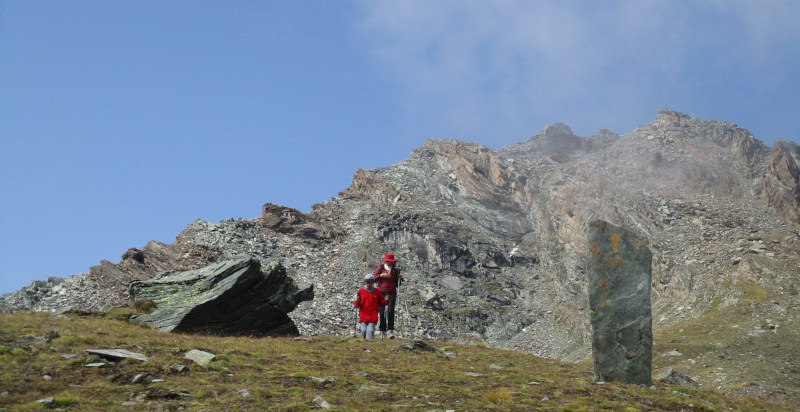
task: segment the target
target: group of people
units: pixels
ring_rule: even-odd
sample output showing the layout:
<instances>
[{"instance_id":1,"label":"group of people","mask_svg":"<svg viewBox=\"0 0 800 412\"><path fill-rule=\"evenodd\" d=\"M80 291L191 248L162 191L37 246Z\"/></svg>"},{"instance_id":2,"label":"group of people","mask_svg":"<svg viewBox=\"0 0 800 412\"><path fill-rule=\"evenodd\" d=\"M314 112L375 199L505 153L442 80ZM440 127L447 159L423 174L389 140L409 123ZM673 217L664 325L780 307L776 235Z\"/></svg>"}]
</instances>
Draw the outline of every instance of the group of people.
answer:
<instances>
[{"instance_id":1,"label":"group of people","mask_svg":"<svg viewBox=\"0 0 800 412\"><path fill-rule=\"evenodd\" d=\"M398 287L402 281L403 277L396 268L397 260L393 254L387 252L382 259L382 263L374 272L365 276L363 288L359 289L353 306L359 310L358 317L363 338L370 339L374 338L376 323L382 335L387 333L390 339L394 338L394 331L395 309Z\"/></svg>"}]
</instances>

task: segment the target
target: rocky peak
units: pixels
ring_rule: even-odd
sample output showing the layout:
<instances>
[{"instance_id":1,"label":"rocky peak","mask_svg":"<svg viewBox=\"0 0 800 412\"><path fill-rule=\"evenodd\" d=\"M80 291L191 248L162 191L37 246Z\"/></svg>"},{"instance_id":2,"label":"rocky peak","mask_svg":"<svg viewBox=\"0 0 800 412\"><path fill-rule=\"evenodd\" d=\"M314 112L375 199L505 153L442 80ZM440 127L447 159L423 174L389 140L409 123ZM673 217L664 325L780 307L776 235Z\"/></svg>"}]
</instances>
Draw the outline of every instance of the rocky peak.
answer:
<instances>
[{"instance_id":1,"label":"rocky peak","mask_svg":"<svg viewBox=\"0 0 800 412\"><path fill-rule=\"evenodd\" d=\"M564 163L569 161L576 152L581 150L581 138L573 134L572 130L566 125L562 123L554 123L556 124L546 126L538 133L522 144L516 146L518 150L530 152L534 152L545 155L557 163Z\"/></svg>"},{"instance_id":2,"label":"rocky peak","mask_svg":"<svg viewBox=\"0 0 800 412\"><path fill-rule=\"evenodd\" d=\"M489 148L479 144L467 142L446 138L439 139L427 139L421 147L414 150L412 153L427 152L437 155L447 157L453 155L472 158L484 156L493 151Z\"/></svg>"},{"instance_id":3,"label":"rocky peak","mask_svg":"<svg viewBox=\"0 0 800 412\"><path fill-rule=\"evenodd\" d=\"M725 149L722 153L731 154L749 168L753 174L759 174L768 150L767 146L757 139L747 130L732 123L700 120L685 114L668 109L661 109L655 119L651 124L636 130L634 134L659 143L663 145L670 145L710 160L714 160L714 153L720 152L719 148Z\"/></svg>"},{"instance_id":4,"label":"rocky peak","mask_svg":"<svg viewBox=\"0 0 800 412\"><path fill-rule=\"evenodd\" d=\"M672 128L685 126L688 122L692 120L691 116L666 108L662 108L658 113L652 125L659 128Z\"/></svg>"},{"instance_id":5,"label":"rocky peak","mask_svg":"<svg viewBox=\"0 0 800 412\"><path fill-rule=\"evenodd\" d=\"M582 140L582 144L587 152L605 149L609 147L620 138L620 135L610 130L604 128L599 130L593 135Z\"/></svg>"},{"instance_id":6,"label":"rocky peak","mask_svg":"<svg viewBox=\"0 0 800 412\"><path fill-rule=\"evenodd\" d=\"M550 140L566 138L571 138L576 137L573 133L570 127L563 123L557 122L556 124L550 125L545 126L541 131L530 139L543 139Z\"/></svg>"}]
</instances>

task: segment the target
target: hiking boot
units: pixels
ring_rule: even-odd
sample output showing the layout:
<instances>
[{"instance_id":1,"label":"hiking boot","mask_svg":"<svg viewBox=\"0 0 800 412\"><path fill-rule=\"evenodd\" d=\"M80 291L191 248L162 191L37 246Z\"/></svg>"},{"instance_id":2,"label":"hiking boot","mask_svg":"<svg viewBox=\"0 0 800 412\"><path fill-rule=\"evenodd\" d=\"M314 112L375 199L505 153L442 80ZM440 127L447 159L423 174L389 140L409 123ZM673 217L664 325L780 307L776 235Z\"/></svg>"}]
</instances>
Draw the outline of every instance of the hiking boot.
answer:
<instances>
[{"instance_id":1,"label":"hiking boot","mask_svg":"<svg viewBox=\"0 0 800 412\"><path fill-rule=\"evenodd\" d=\"M394 339L395 337L394 333L393 331L389 331L389 339Z\"/></svg>"}]
</instances>

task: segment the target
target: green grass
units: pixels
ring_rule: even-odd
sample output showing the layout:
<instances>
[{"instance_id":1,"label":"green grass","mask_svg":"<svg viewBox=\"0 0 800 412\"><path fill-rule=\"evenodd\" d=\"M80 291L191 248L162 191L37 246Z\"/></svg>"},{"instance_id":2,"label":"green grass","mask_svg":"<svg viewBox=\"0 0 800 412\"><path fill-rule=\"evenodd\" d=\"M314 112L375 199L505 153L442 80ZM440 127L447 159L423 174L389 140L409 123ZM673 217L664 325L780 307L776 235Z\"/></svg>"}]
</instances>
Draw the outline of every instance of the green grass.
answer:
<instances>
[{"instance_id":1,"label":"green grass","mask_svg":"<svg viewBox=\"0 0 800 412\"><path fill-rule=\"evenodd\" d=\"M800 407L800 376L797 372L800 358L800 332L797 321L800 310L795 306L775 302L764 288L755 282L746 280L733 283L738 300L730 306L721 307L719 296L711 301L709 307L701 317L663 328L654 332L654 368L664 369L671 366L707 385L729 394L757 396L761 398ZM677 357L661 356L676 349L683 356ZM780 326L771 329L770 324Z\"/></svg>"},{"instance_id":2,"label":"green grass","mask_svg":"<svg viewBox=\"0 0 800 412\"><path fill-rule=\"evenodd\" d=\"M526 353L478 346L431 342L436 346L447 346L456 356L406 350L404 340L371 340L328 336L293 338L222 337L163 333L101 313L61 318L42 313L0 314L0 343L4 359L0 366L0 408L18 411L47 409L34 401L54 397L53 409L81 411L184 410L246 410L294 411L319 409L312 400L319 395L337 410L535 410L582 411L611 410L648 411L671 410L781 410L780 406L764 404L752 398L732 398L712 390L699 390L659 384L651 388L615 383L593 384L589 362L575 364L540 358ZM87 348L122 348L148 355L149 361L109 362L102 368L86 368ZM200 349L216 354L218 359L204 368L182 358L190 349ZM54 330L61 336L48 341L38 338ZM175 364L188 365L187 371L177 372L169 367ZM246 398L238 393L244 388L250 393ZM78 355L73 359L62 359L65 354ZM136 383L132 382L137 375L144 376Z\"/></svg>"}]
</instances>

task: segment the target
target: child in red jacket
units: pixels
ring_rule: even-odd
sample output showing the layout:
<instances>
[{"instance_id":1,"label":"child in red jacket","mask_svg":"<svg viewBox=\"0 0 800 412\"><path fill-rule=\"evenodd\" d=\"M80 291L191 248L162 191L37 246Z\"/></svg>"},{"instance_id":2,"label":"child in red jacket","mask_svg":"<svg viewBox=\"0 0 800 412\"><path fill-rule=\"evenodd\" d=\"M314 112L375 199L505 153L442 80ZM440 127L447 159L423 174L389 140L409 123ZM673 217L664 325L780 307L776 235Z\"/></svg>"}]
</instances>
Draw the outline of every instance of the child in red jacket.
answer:
<instances>
[{"instance_id":1,"label":"child in red jacket","mask_svg":"<svg viewBox=\"0 0 800 412\"><path fill-rule=\"evenodd\" d=\"M385 297L374 287L374 278L372 274L367 274L364 280L365 286L359 290L354 303L354 307L359 308L359 320L361 328L362 337L365 339L371 339L374 337L375 327L378 321L378 308L386 305Z\"/></svg>"}]
</instances>

